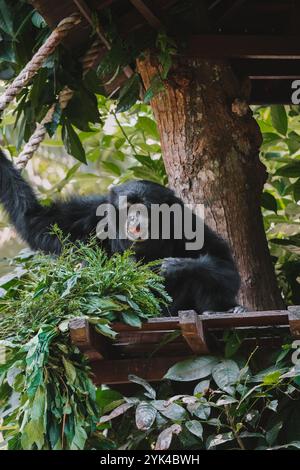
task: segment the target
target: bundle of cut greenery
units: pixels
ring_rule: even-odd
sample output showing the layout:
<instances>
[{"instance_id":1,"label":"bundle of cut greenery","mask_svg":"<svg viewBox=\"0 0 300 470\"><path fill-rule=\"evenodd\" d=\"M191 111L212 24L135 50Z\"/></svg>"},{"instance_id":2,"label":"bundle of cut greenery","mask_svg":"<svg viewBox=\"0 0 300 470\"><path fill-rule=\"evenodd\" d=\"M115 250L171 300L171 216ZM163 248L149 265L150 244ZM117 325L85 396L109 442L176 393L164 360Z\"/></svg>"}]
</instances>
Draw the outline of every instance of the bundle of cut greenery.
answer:
<instances>
[{"instance_id":1,"label":"bundle of cut greenery","mask_svg":"<svg viewBox=\"0 0 300 470\"><path fill-rule=\"evenodd\" d=\"M117 254L109 258L92 242L88 245L79 244L75 246L67 243L60 258L39 254L25 259L14 260L18 263L15 276L11 276L1 283L2 298L0 302L0 417L2 424L0 428L10 449L84 449L88 437L94 432L99 417L95 389L89 377L89 368L83 356L68 340L68 323L72 317L86 316L100 334L115 337L111 322L122 321L134 326L140 326L147 318L159 315L162 307L170 301L163 287L162 278L147 266L136 263L130 253Z\"/></svg>"}]
</instances>

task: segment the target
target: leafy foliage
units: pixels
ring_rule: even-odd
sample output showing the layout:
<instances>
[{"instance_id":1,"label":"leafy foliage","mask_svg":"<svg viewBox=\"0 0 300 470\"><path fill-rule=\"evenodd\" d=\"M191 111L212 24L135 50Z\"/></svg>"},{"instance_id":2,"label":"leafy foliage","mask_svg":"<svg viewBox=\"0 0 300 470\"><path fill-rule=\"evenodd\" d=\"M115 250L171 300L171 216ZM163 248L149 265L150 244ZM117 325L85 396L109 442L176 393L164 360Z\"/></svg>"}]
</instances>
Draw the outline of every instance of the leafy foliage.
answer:
<instances>
[{"instance_id":1,"label":"leafy foliage","mask_svg":"<svg viewBox=\"0 0 300 470\"><path fill-rule=\"evenodd\" d=\"M150 316L158 315L161 308L169 299L163 288L162 279L146 266L136 264L129 253L108 258L92 241L89 246L83 245L73 246L67 244L60 258L42 255L15 260L19 269L12 275L1 280L2 296L0 304L0 348L5 351L0 364L0 415L3 420L2 430L10 449L83 449L89 436L95 431L99 413L96 397L96 390L89 377L89 368L82 354L68 340L68 325L71 318L86 317L99 333L114 338L113 323L116 319L137 327Z\"/></svg>"},{"instance_id":2,"label":"leafy foliage","mask_svg":"<svg viewBox=\"0 0 300 470\"><path fill-rule=\"evenodd\" d=\"M255 374L249 365L253 357L247 361L240 358L237 361L204 356L179 363L172 367L164 377L170 381L163 382L156 392L146 381L132 377L133 382L140 384L145 390L134 397L125 398L122 403L114 401L113 394L110 407L106 401L106 409L113 410L101 417L100 423L112 422L106 438L123 449L149 449L154 448L158 450L173 449L255 449L300 448L300 427L294 423L299 419L300 407L299 381L300 371L299 366L293 366L287 356L291 347L286 345L274 365ZM184 381L187 391L192 388L193 392L177 395L172 394L173 382ZM110 392L106 391L106 400ZM291 422L291 415L295 417Z\"/></svg>"},{"instance_id":3,"label":"leafy foliage","mask_svg":"<svg viewBox=\"0 0 300 470\"><path fill-rule=\"evenodd\" d=\"M263 136L263 144L261 148L261 157L267 168L269 175L263 196L262 203L265 227L271 253L274 260L279 282L285 298L289 303L296 304L300 303L300 257L300 205L300 196L299 192L300 182L300 115L298 106L285 107L281 105L276 105L269 107L263 107L255 108L255 115Z\"/></svg>"}]
</instances>

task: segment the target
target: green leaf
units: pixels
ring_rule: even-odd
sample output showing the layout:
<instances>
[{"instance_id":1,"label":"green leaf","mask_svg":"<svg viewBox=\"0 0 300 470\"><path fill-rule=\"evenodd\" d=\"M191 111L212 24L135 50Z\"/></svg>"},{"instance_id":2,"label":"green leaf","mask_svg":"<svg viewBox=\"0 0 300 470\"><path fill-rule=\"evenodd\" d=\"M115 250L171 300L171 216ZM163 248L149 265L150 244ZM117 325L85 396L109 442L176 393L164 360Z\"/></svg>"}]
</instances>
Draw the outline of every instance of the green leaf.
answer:
<instances>
[{"instance_id":1,"label":"green leaf","mask_svg":"<svg viewBox=\"0 0 300 470\"><path fill-rule=\"evenodd\" d=\"M124 112L131 108L135 104L139 97L140 87L140 80L139 75L135 73L129 78L121 90L119 96L118 104L117 105L116 112Z\"/></svg>"},{"instance_id":2,"label":"green leaf","mask_svg":"<svg viewBox=\"0 0 300 470\"><path fill-rule=\"evenodd\" d=\"M218 362L216 358L211 356L204 356L193 359L189 359L178 363L171 367L165 375L164 378L176 381L189 381L198 380L202 378L206 377L211 374L212 370Z\"/></svg>"},{"instance_id":3,"label":"green leaf","mask_svg":"<svg viewBox=\"0 0 300 470\"><path fill-rule=\"evenodd\" d=\"M224 360L214 367L212 374L214 380L219 388L229 393L233 393L232 385L238 380L240 372L238 365L232 360L228 359L229 360Z\"/></svg>"},{"instance_id":4,"label":"green leaf","mask_svg":"<svg viewBox=\"0 0 300 470\"><path fill-rule=\"evenodd\" d=\"M34 26L35 26L40 29L45 28L47 25L46 21L44 19L38 12L39 11L34 11L32 15L31 20Z\"/></svg>"},{"instance_id":5,"label":"green leaf","mask_svg":"<svg viewBox=\"0 0 300 470\"><path fill-rule=\"evenodd\" d=\"M75 381L77 376L76 370L73 364L63 356L62 359L68 380L72 385Z\"/></svg>"},{"instance_id":6,"label":"green leaf","mask_svg":"<svg viewBox=\"0 0 300 470\"><path fill-rule=\"evenodd\" d=\"M121 170L117 164L112 162L102 161L102 166L109 172L117 176L121 176L122 173Z\"/></svg>"},{"instance_id":7,"label":"green leaf","mask_svg":"<svg viewBox=\"0 0 300 470\"><path fill-rule=\"evenodd\" d=\"M296 178L300 176L300 161L296 161L295 159L295 162L283 166L276 170L275 175L279 175L280 176Z\"/></svg>"},{"instance_id":8,"label":"green leaf","mask_svg":"<svg viewBox=\"0 0 300 470\"><path fill-rule=\"evenodd\" d=\"M271 107L271 118L272 124L277 131L282 135L286 135L288 129L288 125L287 114L283 105L274 105L272 106Z\"/></svg>"},{"instance_id":9,"label":"green leaf","mask_svg":"<svg viewBox=\"0 0 300 470\"><path fill-rule=\"evenodd\" d=\"M290 154L292 155L297 152L300 148L300 135L293 131L291 132L290 132L288 136L287 143L289 150Z\"/></svg>"},{"instance_id":10,"label":"green leaf","mask_svg":"<svg viewBox=\"0 0 300 470\"><path fill-rule=\"evenodd\" d=\"M25 450L32 450L34 443L40 451L42 449L44 442L44 428L43 419L36 420L32 419L25 425L21 437L22 448Z\"/></svg>"},{"instance_id":11,"label":"green leaf","mask_svg":"<svg viewBox=\"0 0 300 470\"><path fill-rule=\"evenodd\" d=\"M195 420L188 420L190 421L186 421L185 424L186 428L193 434L201 439L202 439L203 433L203 427L201 423L199 421Z\"/></svg>"},{"instance_id":12,"label":"green leaf","mask_svg":"<svg viewBox=\"0 0 300 470\"><path fill-rule=\"evenodd\" d=\"M150 403L144 402L140 402L142 403L139 403L136 409L135 420L137 429L141 430L142 431L146 431L150 429L154 422L156 417L157 411Z\"/></svg>"},{"instance_id":13,"label":"green leaf","mask_svg":"<svg viewBox=\"0 0 300 470\"><path fill-rule=\"evenodd\" d=\"M156 140L160 139L159 138L158 129L157 131L157 126L154 120L146 116L139 116L137 123L137 127L141 129L145 132L147 137L151 137Z\"/></svg>"},{"instance_id":14,"label":"green leaf","mask_svg":"<svg viewBox=\"0 0 300 470\"><path fill-rule=\"evenodd\" d=\"M83 163L87 164L86 158L85 151L77 134L70 123L66 118L62 127L62 138L66 149L68 153L72 155L78 160Z\"/></svg>"},{"instance_id":15,"label":"green leaf","mask_svg":"<svg viewBox=\"0 0 300 470\"><path fill-rule=\"evenodd\" d=\"M161 92L165 91L165 87L163 82L159 75L157 75L152 78L149 88L146 91L144 95L144 103L150 103L150 102L155 96Z\"/></svg>"},{"instance_id":16,"label":"green leaf","mask_svg":"<svg viewBox=\"0 0 300 470\"><path fill-rule=\"evenodd\" d=\"M175 403L173 403L167 404L169 403L163 400L153 400L151 403L162 415L174 421L181 421L187 418L187 413L185 409L181 406Z\"/></svg>"},{"instance_id":17,"label":"green leaf","mask_svg":"<svg viewBox=\"0 0 300 470\"><path fill-rule=\"evenodd\" d=\"M266 432L266 439L269 445L273 445L275 442L282 427L283 427L283 423L280 421L274 425L271 429Z\"/></svg>"},{"instance_id":18,"label":"green leaf","mask_svg":"<svg viewBox=\"0 0 300 470\"><path fill-rule=\"evenodd\" d=\"M87 434L85 430L82 426L78 426L78 424L75 428L75 434L70 447L70 450L83 450L85 446L85 443L87 439Z\"/></svg>"},{"instance_id":19,"label":"green leaf","mask_svg":"<svg viewBox=\"0 0 300 470\"><path fill-rule=\"evenodd\" d=\"M264 208L272 211L276 213L277 213L277 202L274 196L270 193L266 191L262 194L261 204Z\"/></svg>"},{"instance_id":20,"label":"green leaf","mask_svg":"<svg viewBox=\"0 0 300 470\"><path fill-rule=\"evenodd\" d=\"M216 405L218 406L222 406L229 405L235 403L237 403L238 400L237 400L231 396L228 396L224 395L219 399L217 400Z\"/></svg>"},{"instance_id":21,"label":"green leaf","mask_svg":"<svg viewBox=\"0 0 300 470\"><path fill-rule=\"evenodd\" d=\"M118 392L114 390L108 389L103 390L98 388L96 391L96 400L102 414L103 409L108 407L106 406L115 401L122 399L122 395Z\"/></svg>"},{"instance_id":22,"label":"green leaf","mask_svg":"<svg viewBox=\"0 0 300 470\"><path fill-rule=\"evenodd\" d=\"M206 420L205 421L209 418L211 411L211 407L206 403L201 403L198 405L197 403L195 404L188 405L188 409L191 414L197 417L202 420Z\"/></svg>"},{"instance_id":23,"label":"green leaf","mask_svg":"<svg viewBox=\"0 0 300 470\"><path fill-rule=\"evenodd\" d=\"M173 424L173 425L163 430L159 435L156 442L155 446L155 450L165 450L169 449L170 446L172 441L173 434L174 434L178 435L181 431L182 430L181 426L177 424Z\"/></svg>"},{"instance_id":24,"label":"green leaf","mask_svg":"<svg viewBox=\"0 0 300 470\"><path fill-rule=\"evenodd\" d=\"M193 393L194 395L198 394L202 394L206 392L209 388L210 384L210 380L204 380L200 382L199 382L196 386Z\"/></svg>"},{"instance_id":25,"label":"green leaf","mask_svg":"<svg viewBox=\"0 0 300 470\"><path fill-rule=\"evenodd\" d=\"M129 312L123 312L122 314L122 318L125 323L131 326L140 328L143 325L139 316L133 313Z\"/></svg>"},{"instance_id":26,"label":"green leaf","mask_svg":"<svg viewBox=\"0 0 300 470\"><path fill-rule=\"evenodd\" d=\"M0 29L10 36L12 37L14 36L13 23L13 13L7 1L3 0L0 0Z\"/></svg>"},{"instance_id":27,"label":"green leaf","mask_svg":"<svg viewBox=\"0 0 300 470\"><path fill-rule=\"evenodd\" d=\"M149 398L154 399L156 398L156 391L151 386L148 382L141 378L136 376L136 375L131 374L128 376L128 380L131 382L138 384L142 386L146 389L147 393L144 395L147 395Z\"/></svg>"},{"instance_id":28,"label":"green leaf","mask_svg":"<svg viewBox=\"0 0 300 470\"><path fill-rule=\"evenodd\" d=\"M215 447L223 444L227 442L231 441L235 439L233 432L226 432L228 433L218 434L214 436L210 436L207 440L206 445L207 450L211 449Z\"/></svg>"},{"instance_id":29,"label":"green leaf","mask_svg":"<svg viewBox=\"0 0 300 470\"><path fill-rule=\"evenodd\" d=\"M39 419L44 417L45 416L46 408L46 395L45 390L41 385L37 390L36 394L33 401L32 407L31 418L34 420L39 420Z\"/></svg>"},{"instance_id":30,"label":"green leaf","mask_svg":"<svg viewBox=\"0 0 300 470\"><path fill-rule=\"evenodd\" d=\"M293 187L293 191L294 197L296 202L300 201L300 178L294 183Z\"/></svg>"}]
</instances>

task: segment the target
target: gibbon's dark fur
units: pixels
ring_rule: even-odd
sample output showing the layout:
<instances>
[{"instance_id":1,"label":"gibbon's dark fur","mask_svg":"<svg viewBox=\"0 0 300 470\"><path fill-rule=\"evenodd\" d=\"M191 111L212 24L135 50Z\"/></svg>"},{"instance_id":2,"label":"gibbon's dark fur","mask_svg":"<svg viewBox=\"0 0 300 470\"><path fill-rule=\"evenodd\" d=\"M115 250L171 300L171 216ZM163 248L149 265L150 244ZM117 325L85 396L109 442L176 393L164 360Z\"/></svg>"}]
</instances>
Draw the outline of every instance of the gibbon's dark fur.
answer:
<instances>
[{"instance_id":1,"label":"gibbon's dark fur","mask_svg":"<svg viewBox=\"0 0 300 470\"><path fill-rule=\"evenodd\" d=\"M9 160L0 152L0 200L9 216L12 223L24 241L34 250L41 250L47 253L59 254L61 247L60 242L56 236L50 233L52 225L57 224L65 235L69 235L71 241L85 241L96 232L96 227L100 219L96 214L97 207L103 203L110 202L118 209L119 196L127 196L128 203L142 203L148 207L152 204L183 204L181 200L169 189L149 181L132 181L113 188L107 195L87 197L74 197L66 201L56 201L52 205L45 207L40 204L32 189ZM173 300L170 310L170 314L176 314L179 310L194 309L200 313L204 311L225 311L235 306L240 283L240 278L227 243L209 228L204 225L204 246L199 250L186 250L186 238L179 239L159 240L150 239L134 244L129 240L118 239L98 241L108 253L122 252L131 246L135 253L136 258L146 262L162 258L161 272L165 278L166 288ZM197 216L193 214L194 221Z\"/></svg>"}]
</instances>

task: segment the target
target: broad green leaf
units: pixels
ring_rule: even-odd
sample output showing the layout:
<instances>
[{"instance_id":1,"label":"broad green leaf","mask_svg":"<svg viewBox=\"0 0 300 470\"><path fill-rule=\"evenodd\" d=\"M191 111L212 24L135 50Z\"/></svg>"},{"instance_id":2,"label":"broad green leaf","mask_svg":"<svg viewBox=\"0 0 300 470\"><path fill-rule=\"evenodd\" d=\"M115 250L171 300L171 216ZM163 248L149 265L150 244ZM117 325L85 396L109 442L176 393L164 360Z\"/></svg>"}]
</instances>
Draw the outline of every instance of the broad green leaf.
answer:
<instances>
[{"instance_id":1,"label":"broad green leaf","mask_svg":"<svg viewBox=\"0 0 300 470\"><path fill-rule=\"evenodd\" d=\"M180 362L171 367L165 375L164 378L176 381L189 381L198 380L205 377L209 376L211 374L212 370L218 362L217 358L210 356L197 357L199 358L190 359Z\"/></svg>"},{"instance_id":2,"label":"broad green leaf","mask_svg":"<svg viewBox=\"0 0 300 470\"><path fill-rule=\"evenodd\" d=\"M161 414L170 419L174 421L179 421L183 420L187 417L187 413L185 409L181 406L175 403L172 403L168 404L163 400L153 400L151 403Z\"/></svg>"},{"instance_id":3,"label":"broad green leaf","mask_svg":"<svg viewBox=\"0 0 300 470\"><path fill-rule=\"evenodd\" d=\"M191 421L186 421L185 424L186 428L193 434L201 439L202 439L203 431L203 427L201 423L199 421L195 420L189 420Z\"/></svg>"},{"instance_id":4,"label":"broad green leaf","mask_svg":"<svg viewBox=\"0 0 300 470\"><path fill-rule=\"evenodd\" d=\"M124 312L120 315L122 315L122 318L125 323L131 326L140 328L142 326L142 322L139 316L133 313L129 312Z\"/></svg>"},{"instance_id":5,"label":"broad green leaf","mask_svg":"<svg viewBox=\"0 0 300 470\"><path fill-rule=\"evenodd\" d=\"M114 390L108 389L102 390L97 388L96 393L96 400L101 412L107 405L108 405L114 401L122 399L122 395L118 392Z\"/></svg>"},{"instance_id":6,"label":"broad green leaf","mask_svg":"<svg viewBox=\"0 0 300 470\"><path fill-rule=\"evenodd\" d=\"M156 417L157 411L150 403L146 402L143 402L139 403L136 409L135 420L137 429L144 431L150 429L154 422Z\"/></svg>"},{"instance_id":7,"label":"broad green leaf","mask_svg":"<svg viewBox=\"0 0 300 470\"><path fill-rule=\"evenodd\" d=\"M204 380L200 382L199 382L194 389L193 395L194 393L194 395L198 394L202 394L206 392L209 388L210 384L210 380Z\"/></svg>"},{"instance_id":8,"label":"broad green leaf","mask_svg":"<svg viewBox=\"0 0 300 470\"><path fill-rule=\"evenodd\" d=\"M261 204L264 208L272 211L276 213L277 213L277 202L274 196L270 193L266 191L262 194Z\"/></svg>"},{"instance_id":9,"label":"broad green leaf","mask_svg":"<svg viewBox=\"0 0 300 470\"><path fill-rule=\"evenodd\" d=\"M226 432L228 433L218 434L214 436L210 436L207 440L206 445L207 450L211 449L218 446L235 439L233 432Z\"/></svg>"},{"instance_id":10,"label":"broad green leaf","mask_svg":"<svg viewBox=\"0 0 300 470\"><path fill-rule=\"evenodd\" d=\"M280 176L296 178L300 176L300 161L295 161L295 162L285 165L276 170L276 171L275 175L279 175Z\"/></svg>"},{"instance_id":11,"label":"broad green leaf","mask_svg":"<svg viewBox=\"0 0 300 470\"><path fill-rule=\"evenodd\" d=\"M271 108L271 117L272 123L274 127L280 134L285 135L286 135L288 127L287 112L286 114L285 107L282 105L272 105Z\"/></svg>"},{"instance_id":12,"label":"broad green leaf","mask_svg":"<svg viewBox=\"0 0 300 470\"><path fill-rule=\"evenodd\" d=\"M155 450L165 450L169 449L170 446L172 441L173 434L174 434L178 435L181 431L182 430L181 426L177 424L173 424L173 425L167 428L160 433L157 439L155 446Z\"/></svg>"},{"instance_id":13,"label":"broad green leaf","mask_svg":"<svg viewBox=\"0 0 300 470\"><path fill-rule=\"evenodd\" d=\"M147 392L145 395L147 395L149 398L154 399L156 398L156 392L154 388L145 380L141 378L136 376L136 375L131 374L127 377L129 381L140 385L144 387Z\"/></svg>"},{"instance_id":14,"label":"broad green leaf","mask_svg":"<svg viewBox=\"0 0 300 470\"><path fill-rule=\"evenodd\" d=\"M271 429L266 432L266 439L269 445L273 445L275 442L282 427L283 427L283 423L280 421L274 425Z\"/></svg>"},{"instance_id":15,"label":"broad green leaf","mask_svg":"<svg viewBox=\"0 0 300 470\"><path fill-rule=\"evenodd\" d=\"M62 138L67 152L81 162L86 164L86 158L85 151L79 138L77 134L68 120L65 120L62 129Z\"/></svg>"},{"instance_id":16,"label":"broad green leaf","mask_svg":"<svg viewBox=\"0 0 300 470\"><path fill-rule=\"evenodd\" d=\"M138 128L140 128L144 131L145 131L147 137L149 136L156 140L160 139L159 138L157 127L157 126L154 120L146 116L139 116L137 123Z\"/></svg>"},{"instance_id":17,"label":"broad green leaf","mask_svg":"<svg viewBox=\"0 0 300 470\"><path fill-rule=\"evenodd\" d=\"M70 383L72 384L75 382L77 375L76 370L74 366L71 361L67 360L63 355L62 360L65 368L66 374L66 375Z\"/></svg>"},{"instance_id":18,"label":"broad green leaf","mask_svg":"<svg viewBox=\"0 0 300 470\"><path fill-rule=\"evenodd\" d=\"M298 178L298 180L294 183L293 187L293 191L294 197L296 202L300 201L300 178Z\"/></svg>"},{"instance_id":19,"label":"broad green leaf","mask_svg":"<svg viewBox=\"0 0 300 470\"><path fill-rule=\"evenodd\" d=\"M212 374L214 380L219 388L231 394L233 391L232 385L238 380L240 372L238 365L234 361L227 359L229 360L224 360L214 367Z\"/></svg>"},{"instance_id":20,"label":"broad green leaf","mask_svg":"<svg viewBox=\"0 0 300 470\"><path fill-rule=\"evenodd\" d=\"M25 425L21 437L22 448L25 450L32 450L35 443L39 450L41 450L43 446L44 442L44 435L45 431L43 421L43 419L36 420L32 419Z\"/></svg>"},{"instance_id":21,"label":"broad green leaf","mask_svg":"<svg viewBox=\"0 0 300 470\"><path fill-rule=\"evenodd\" d=\"M140 89L140 79L138 74L133 74L127 81L121 90L119 96L119 100L117 105L116 112L124 112L131 108L132 105L136 102L139 97Z\"/></svg>"}]
</instances>

